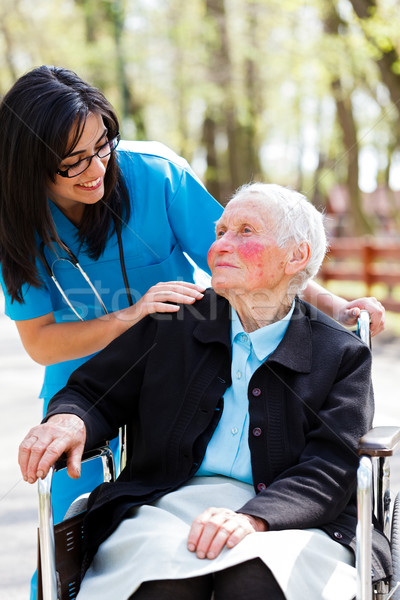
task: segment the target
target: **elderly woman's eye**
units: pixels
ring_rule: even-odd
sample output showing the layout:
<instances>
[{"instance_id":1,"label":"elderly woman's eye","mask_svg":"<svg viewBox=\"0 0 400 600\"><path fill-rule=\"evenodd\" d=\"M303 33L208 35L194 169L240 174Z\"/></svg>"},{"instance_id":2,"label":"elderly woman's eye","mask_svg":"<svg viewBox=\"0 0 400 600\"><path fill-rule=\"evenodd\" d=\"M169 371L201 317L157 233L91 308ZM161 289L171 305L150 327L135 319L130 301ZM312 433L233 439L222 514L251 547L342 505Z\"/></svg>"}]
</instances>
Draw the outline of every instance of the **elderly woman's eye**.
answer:
<instances>
[{"instance_id":1,"label":"elderly woman's eye","mask_svg":"<svg viewBox=\"0 0 400 600\"><path fill-rule=\"evenodd\" d=\"M242 231L245 233L251 233L253 231L251 227L247 225L245 225L244 227L243 225Z\"/></svg>"},{"instance_id":2,"label":"elderly woman's eye","mask_svg":"<svg viewBox=\"0 0 400 600\"><path fill-rule=\"evenodd\" d=\"M224 235L225 231L223 230L217 230L216 235L217 238L222 237Z\"/></svg>"}]
</instances>

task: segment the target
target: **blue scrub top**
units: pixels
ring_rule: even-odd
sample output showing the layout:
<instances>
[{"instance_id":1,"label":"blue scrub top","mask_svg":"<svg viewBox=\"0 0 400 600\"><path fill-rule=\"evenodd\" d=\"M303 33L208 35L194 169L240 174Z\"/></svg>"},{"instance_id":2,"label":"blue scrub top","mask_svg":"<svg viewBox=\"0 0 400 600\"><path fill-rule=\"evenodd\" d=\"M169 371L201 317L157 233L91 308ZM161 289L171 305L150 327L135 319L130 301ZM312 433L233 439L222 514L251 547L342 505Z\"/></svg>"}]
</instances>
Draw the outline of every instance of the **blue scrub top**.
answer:
<instances>
[{"instance_id":1,"label":"blue scrub top","mask_svg":"<svg viewBox=\"0 0 400 600\"><path fill-rule=\"evenodd\" d=\"M215 221L221 216L222 208L209 194L185 161L162 144L155 142L120 142L117 151L117 158L130 196L131 214L129 221L122 230L122 239L128 280L134 303L152 286L161 281L183 280L193 282L195 278L193 266L185 254L201 269L208 272L206 258L208 250L215 238ZM80 248L76 226L65 217L55 204L48 202L59 235L77 257L80 264L96 288L109 312L127 307L128 303L120 263L117 239L115 234L110 238L103 253L98 260L91 260L85 252L85 247ZM40 289L25 285L23 289L24 303L11 302L0 277L5 298L5 313L15 321L30 319L53 312L57 322L78 320L65 302L40 262L38 267L45 283ZM46 258L63 289L74 306L85 320L101 316L103 312L91 289L77 270L71 263L63 259L67 255L57 246L55 254L46 249ZM41 397L45 399L45 409L49 399L65 385L70 373L90 357L46 366Z\"/></svg>"}]
</instances>

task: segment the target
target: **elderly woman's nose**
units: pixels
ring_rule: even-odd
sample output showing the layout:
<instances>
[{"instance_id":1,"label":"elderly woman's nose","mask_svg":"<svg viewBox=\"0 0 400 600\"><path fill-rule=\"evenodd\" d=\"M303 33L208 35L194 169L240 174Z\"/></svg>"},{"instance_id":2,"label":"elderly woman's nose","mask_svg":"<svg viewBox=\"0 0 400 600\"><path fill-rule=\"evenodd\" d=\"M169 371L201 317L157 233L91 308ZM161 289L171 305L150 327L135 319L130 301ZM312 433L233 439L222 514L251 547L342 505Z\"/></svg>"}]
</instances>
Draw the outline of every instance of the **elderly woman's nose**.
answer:
<instances>
[{"instance_id":1,"label":"elderly woman's nose","mask_svg":"<svg viewBox=\"0 0 400 600\"><path fill-rule=\"evenodd\" d=\"M234 250L234 239L231 233L227 232L222 235L218 237L215 243L215 247L218 251L222 251L231 252Z\"/></svg>"}]
</instances>

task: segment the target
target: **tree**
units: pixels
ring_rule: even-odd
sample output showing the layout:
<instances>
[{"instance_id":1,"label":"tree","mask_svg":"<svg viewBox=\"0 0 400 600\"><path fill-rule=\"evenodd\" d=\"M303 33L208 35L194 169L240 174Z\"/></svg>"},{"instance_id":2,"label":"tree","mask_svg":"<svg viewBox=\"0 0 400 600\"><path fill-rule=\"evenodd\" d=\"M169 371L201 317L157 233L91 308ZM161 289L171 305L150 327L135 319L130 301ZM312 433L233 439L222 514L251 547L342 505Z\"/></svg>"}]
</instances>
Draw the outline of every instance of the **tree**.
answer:
<instances>
[{"instance_id":1,"label":"tree","mask_svg":"<svg viewBox=\"0 0 400 600\"><path fill-rule=\"evenodd\" d=\"M354 118L352 106L351 93L347 92L343 84L339 64L337 70L332 73L331 86L336 106L338 122L342 132L342 137L347 167L347 185L353 220L353 226L356 234L360 234L373 233L373 225L364 212L361 201L361 195L359 185L359 146L356 122ZM328 35L335 36L339 36L340 28L343 29L347 26L341 19L333 3L329 2L327 5L324 20L325 31Z\"/></svg>"},{"instance_id":2,"label":"tree","mask_svg":"<svg viewBox=\"0 0 400 600\"><path fill-rule=\"evenodd\" d=\"M224 0L205 0L207 23L209 28L208 41L208 78L213 83L214 93L209 97L203 123L203 134L202 139L206 149L208 166L205 176L207 188L221 201L229 196L238 187L244 183L260 177L260 143L256 124L260 114L259 78L257 70L256 52L246 52L250 47L249 38L255 39L255 32L258 26L258 15L259 7L256 2L244 5L245 32L246 40L243 44L242 52L235 63L233 59L230 37L230 22ZM226 150L220 149L220 139L226 140Z\"/></svg>"},{"instance_id":3,"label":"tree","mask_svg":"<svg viewBox=\"0 0 400 600\"><path fill-rule=\"evenodd\" d=\"M387 86L393 103L400 116L400 58L399 51L394 42L388 33L389 28L383 24L380 7L375 0L350 0L355 12L358 17L363 31L367 39L375 51L372 54L380 71L383 83Z\"/></svg>"},{"instance_id":4,"label":"tree","mask_svg":"<svg viewBox=\"0 0 400 600\"><path fill-rule=\"evenodd\" d=\"M108 57L107 64L108 70L114 73L116 86L118 91L118 103L123 123L132 117L135 125L136 139L147 139L144 115L144 106L135 93L133 84L128 80L126 59L124 49L124 35L126 11L126 0L74 0L82 13L85 25L87 47L93 47L98 58L96 62L100 71L104 70L105 57L99 50L104 41L105 34L109 39L109 43L113 48L114 69L110 69L110 57ZM102 87L105 91L108 86L109 81L103 81Z\"/></svg>"},{"instance_id":5,"label":"tree","mask_svg":"<svg viewBox=\"0 0 400 600\"><path fill-rule=\"evenodd\" d=\"M0 9L0 89L5 91L18 76L33 66L45 63L66 66L103 90L121 116L121 134L127 139L154 139L164 142L192 162L212 194L223 203L237 186L251 180L263 179L299 188L321 207L330 188L337 182L346 185L350 193L354 222L362 225L359 231L371 231L362 213L358 180L363 181L359 169L365 149L377 155L379 182L392 180L399 153L400 78L399 39L400 18L394 0L194 0L184 3L176 0L35 0L35 10L27 17L22 9L22 0L3 0Z\"/></svg>"}]
</instances>

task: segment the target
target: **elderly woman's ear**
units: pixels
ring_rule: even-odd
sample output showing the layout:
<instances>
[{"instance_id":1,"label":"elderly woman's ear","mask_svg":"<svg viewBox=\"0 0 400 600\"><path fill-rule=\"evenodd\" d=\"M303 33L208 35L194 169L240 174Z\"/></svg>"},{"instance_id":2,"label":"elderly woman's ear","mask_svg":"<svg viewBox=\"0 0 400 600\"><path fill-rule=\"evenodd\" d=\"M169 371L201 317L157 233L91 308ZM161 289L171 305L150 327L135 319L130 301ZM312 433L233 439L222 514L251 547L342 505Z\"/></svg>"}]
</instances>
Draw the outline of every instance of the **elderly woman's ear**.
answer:
<instances>
[{"instance_id":1,"label":"elderly woman's ear","mask_svg":"<svg viewBox=\"0 0 400 600\"><path fill-rule=\"evenodd\" d=\"M299 244L294 244L291 248L288 254L288 260L286 264L285 271L286 275L293 275L305 269L310 259L311 255L311 247L310 243L306 241L303 241Z\"/></svg>"}]
</instances>

